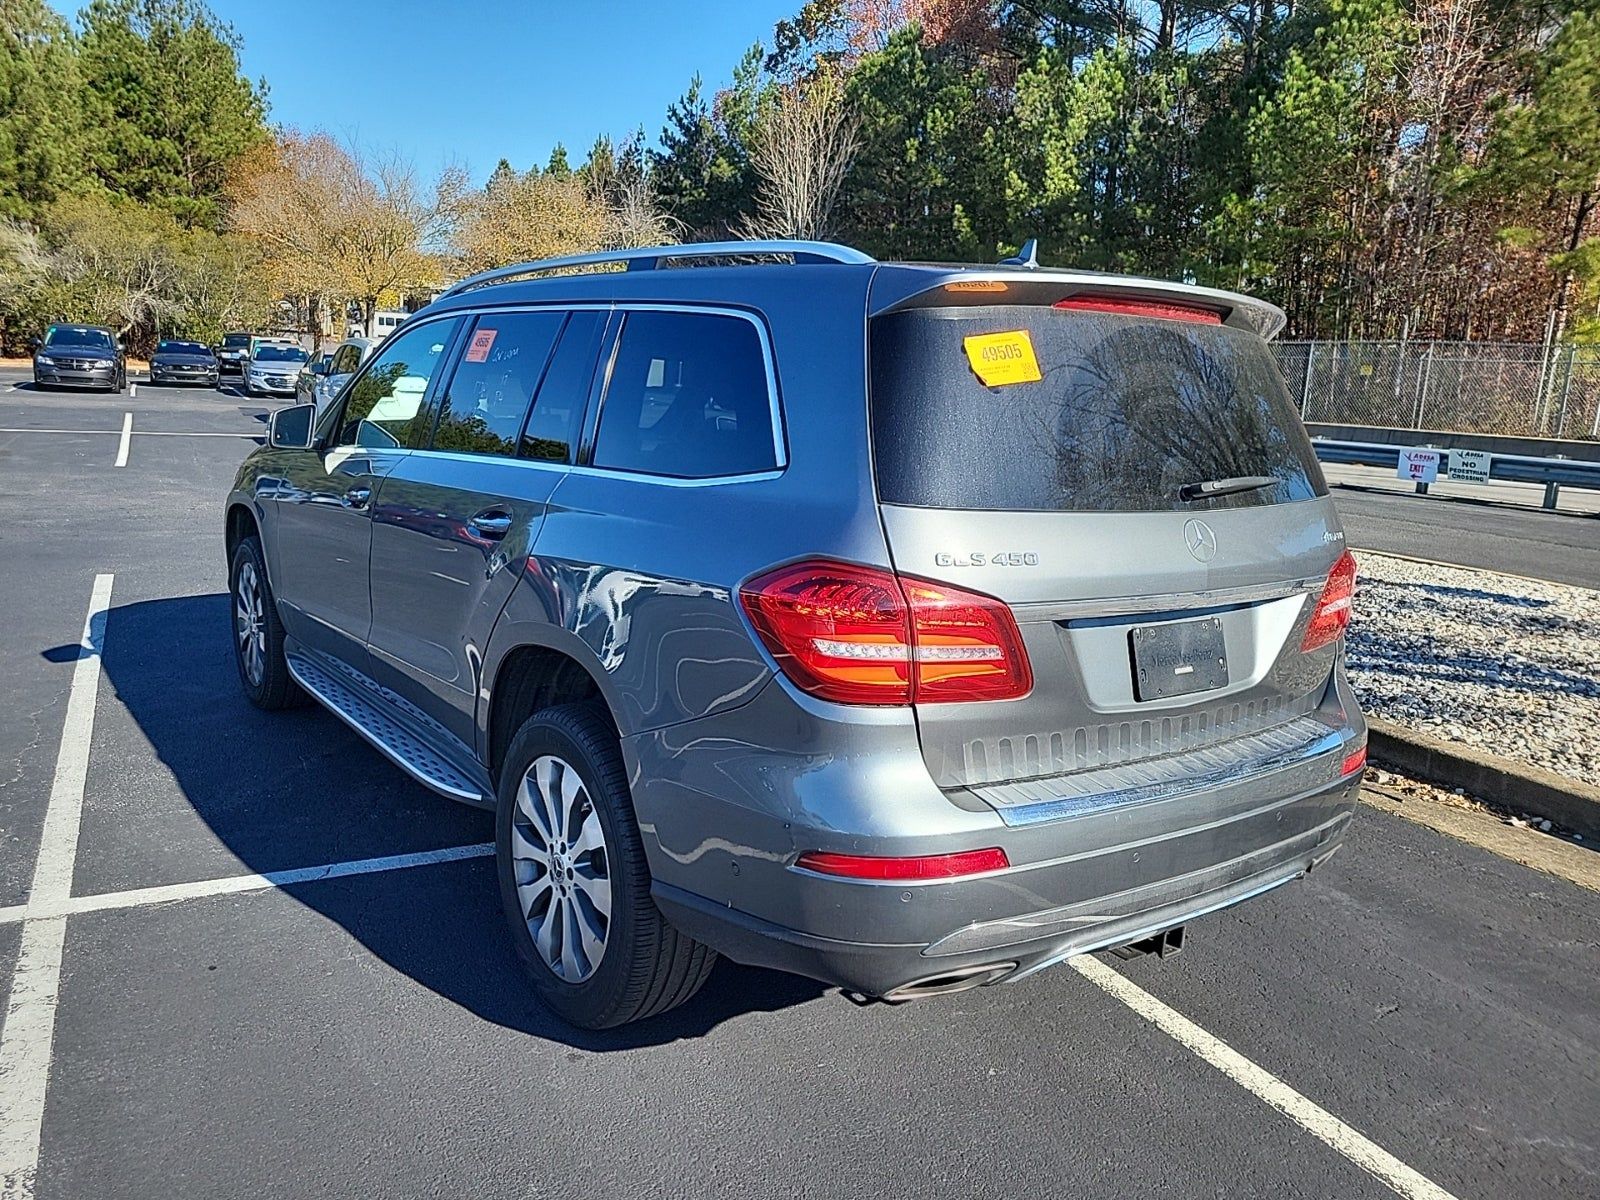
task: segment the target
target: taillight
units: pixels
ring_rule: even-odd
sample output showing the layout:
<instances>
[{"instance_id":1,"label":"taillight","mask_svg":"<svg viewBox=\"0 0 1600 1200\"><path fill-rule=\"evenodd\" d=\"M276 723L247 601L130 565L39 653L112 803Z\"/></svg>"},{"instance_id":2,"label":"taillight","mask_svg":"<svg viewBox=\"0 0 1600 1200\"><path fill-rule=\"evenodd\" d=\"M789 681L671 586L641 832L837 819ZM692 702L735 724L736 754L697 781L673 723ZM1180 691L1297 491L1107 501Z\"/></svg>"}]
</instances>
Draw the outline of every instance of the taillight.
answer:
<instances>
[{"instance_id":1,"label":"taillight","mask_svg":"<svg viewBox=\"0 0 1600 1200\"><path fill-rule=\"evenodd\" d=\"M1121 315L1140 316L1216 325L1221 325L1221 314L1215 310L1191 305L1166 302L1137 300L1114 297L1077 296L1056 302L1053 307L1057 309L1098 312Z\"/></svg>"},{"instance_id":2,"label":"taillight","mask_svg":"<svg viewBox=\"0 0 1600 1200\"><path fill-rule=\"evenodd\" d=\"M1031 668L1010 608L994 598L926 580L900 577L900 584L910 606L913 642L913 700L922 703L1015 699L1030 693L1032 686Z\"/></svg>"},{"instance_id":3,"label":"taillight","mask_svg":"<svg viewBox=\"0 0 1600 1200\"><path fill-rule=\"evenodd\" d=\"M1302 651L1310 651L1331 643L1341 636L1351 620L1355 587L1356 562L1352 553L1346 550L1332 568L1313 614L1302 643Z\"/></svg>"},{"instance_id":4,"label":"taillight","mask_svg":"<svg viewBox=\"0 0 1600 1200\"><path fill-rule=\"evenodd\" d=\"M946 879L1003 870L1010 866L1003 848L994 847L941 855L906 857L863 856L817 851L803 853L797 861L797 866L820 873L858 879L881 880L905 880Z\"/></svg>"},{"instance_id":5,"label":"taillight","mask_svg":"<svg viewBox=\"0 0 1600 1200\"><path fill-rule=\"evenodd\" d=\"M901 577L882 569L815 559L783 567L751 580L741 589L740 600L755 629L788 678L807 693L841 703L891 705L1009 699L1025 696L1033 688L1031 671L1011 609L996 599L931 581Z\"/></svg>"},{"instance_id":6,"label":"taillight","mask_svg":"<svg viewBox=\"0 0 1600 1200\"><path fill-rule=\"evenodd\" d=\"M1367 762L1368 756L1367 746L1363 746L1358 750L1346 756L1341 765L1340 774L1342 778L1363 770Z\"/></svg>"}]
</instances>

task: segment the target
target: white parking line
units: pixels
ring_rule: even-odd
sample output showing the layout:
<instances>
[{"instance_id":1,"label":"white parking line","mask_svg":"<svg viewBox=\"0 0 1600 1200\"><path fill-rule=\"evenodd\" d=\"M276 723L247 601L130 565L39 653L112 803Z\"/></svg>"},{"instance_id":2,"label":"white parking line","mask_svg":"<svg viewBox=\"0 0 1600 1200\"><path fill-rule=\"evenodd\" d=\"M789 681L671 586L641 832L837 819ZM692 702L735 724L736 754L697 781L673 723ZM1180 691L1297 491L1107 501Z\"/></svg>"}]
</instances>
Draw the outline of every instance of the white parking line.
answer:
<instances>
[{"instance_id":1,"label":"white parking line","mask_svg":"<svg viewBox=\"0 0 1600 1200\"><path fill-rule=\"evenodd\" d=\"M115 467L124 467L127 463L130 446L133 418L132 412L126 412L121 432L121 437L116 460L114 464Z\"/></svg>"},{"instance_id":2,"label":"white parking line","mask_svg":"<svg viewBox=\"0 0 1600 1200\"><path fill-rule=\"evenodd\" d=\"M266 435L264 430L256 433L246 432L238 433L138 430L131 431L132 437L200 437L237 438L261 438ZM116 429L80 429L17 427L0 427L0 434L118 435L123 432Z\"/></svg>"},{"instance_id":3,"label":"white parking line","mask_svg":"<svg viewBox=\"0 0 1600 1200\"><path fill-rule=\"evenodd\" d=\"M25 921L0 1044L0 1197L30 1200L33 1194L54 1032L66 916ZM95 579L72 678L53 783L47 807L30 895L30 903L53 904L70 897L103 653L105 624L114 575L102 574Z\"/></svg>"},{"instance_id":4,"label":"white parking line","mask_svg":"<svg viewBox=\"0 0 1600 1200\"><path fill-rule=\"evenodd\" d=\"M356 860L265 873L234 876L91 895L61 898L55 901L0 907L0 924L51 919L100 911L141 907L212 896L241 893L464 860L493 855L493 843L480 843L434 850Z\"/></svg>"},{"instance_id":5,"label":"white parking line","mask_svg":"<svg viewBox=\"0 0 1600 1200\"><path fill-rule=\"evenodd\" d=\"M1456 1200L1452 1195L1243 1055L1098 960L1086 955L1069 961L1078 972L1205 1061L1408 1200Z\"/></svg>"},{"instance_id":6,"label":"white parking line","mask_svg":"<svg viewBox=\"0 0 1600 1200\"><path fill-rule=\"evenodd\" d=\"M129 385L130 397L137 397L137 383L132 383Z\"/></svg>"}]
</instances>

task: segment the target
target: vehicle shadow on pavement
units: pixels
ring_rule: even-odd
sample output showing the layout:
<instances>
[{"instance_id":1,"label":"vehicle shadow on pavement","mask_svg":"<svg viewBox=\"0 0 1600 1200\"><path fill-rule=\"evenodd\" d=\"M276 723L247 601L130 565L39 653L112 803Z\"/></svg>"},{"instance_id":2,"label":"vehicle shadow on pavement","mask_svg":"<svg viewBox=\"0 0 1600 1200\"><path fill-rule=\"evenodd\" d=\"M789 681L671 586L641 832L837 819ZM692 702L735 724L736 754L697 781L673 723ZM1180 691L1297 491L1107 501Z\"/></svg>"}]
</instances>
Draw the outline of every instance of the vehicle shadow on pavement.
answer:
<instances>
[{"instance_id":1,"label":"vehicle shadow on pavement","mask_svg":"<svg viewBox=\"0 0 1600 1200\"><path fill-rule=\"evenodd\" d=\"M108 614L102 666L111 688L176 784L183 800L167 795L146 798L144 813L118 812L116 862L134 862L133 874L95 882L101 855L93 822L87 825L80 851L79 891L84 894L251 872L260 873L487 842L493 838L490 814L436 796L415 783L331 715L315 705L280 713L262 713L244 700L234 665L229 598L223 593L114 605ZM831 989L815 981L722 961L698 997L670 1014L620 1030L594 1033L566 1026L538 1003L517 962L501 909L491 858L483 857L287 886L282 891L344 929L382 962L486 1021L588 1051L627 1049L702 1036L726 1020L813 1001ZM75 644L44 651L51 661L75 660L80 650ZM137 738L117 742L147 754ZM216 842L244 865L235 870Z\"/></svg>"}]
</instances>

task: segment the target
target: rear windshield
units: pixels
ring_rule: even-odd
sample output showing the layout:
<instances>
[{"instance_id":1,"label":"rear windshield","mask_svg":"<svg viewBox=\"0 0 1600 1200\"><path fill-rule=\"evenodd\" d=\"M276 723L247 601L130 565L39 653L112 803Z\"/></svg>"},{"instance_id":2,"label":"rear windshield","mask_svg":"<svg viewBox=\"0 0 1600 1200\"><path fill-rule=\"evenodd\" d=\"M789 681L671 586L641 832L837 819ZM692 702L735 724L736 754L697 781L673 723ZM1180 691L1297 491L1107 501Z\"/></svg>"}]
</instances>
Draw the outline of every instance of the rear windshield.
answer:
<instances>
[{"instance_id":1,"label":"rear windshield","mask_svg":"<svg viewBox=\"0 0 1600 1200\"><path fill-rule=\"evenodd\" d=\"M223 340L223 345L230 348L248 346L250 339L250 335L246 334L226 334Z\"/></svg>"},{"instance_id":2,"label":"rear windshield","mask_svg":"<svg viewBox=\"0 0 1600 1200\"><path fill-rule=\"evenodd\" d=\"M1265 341L1251 333L1222 326L1140 316L1016 306L910 310L874 319L871 336L871 400L875 466L880 499L887 503L948 508L1044 511L1198 511L1302 500L1326 494L1326 486L1306 433ZM984 384L969 360L966 340L999 333L1007 355L1024 359L1030 345L1037 362L1039 380ZM1271 486L1191 502L1179 497L1183 485L1246 476L1272 477Z\"/></svg>"}]
</instances>

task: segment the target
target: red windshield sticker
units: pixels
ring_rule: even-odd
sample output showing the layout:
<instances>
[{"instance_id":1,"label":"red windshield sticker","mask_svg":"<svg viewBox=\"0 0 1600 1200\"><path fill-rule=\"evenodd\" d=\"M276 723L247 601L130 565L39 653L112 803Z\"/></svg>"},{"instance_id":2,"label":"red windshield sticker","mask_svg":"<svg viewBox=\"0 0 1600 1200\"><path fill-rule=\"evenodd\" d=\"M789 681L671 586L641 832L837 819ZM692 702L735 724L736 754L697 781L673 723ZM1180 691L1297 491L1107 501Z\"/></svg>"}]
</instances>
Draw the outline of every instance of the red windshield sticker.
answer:
<instances>
[{"instance_id":1,"label":"red windshield sticker","mask_svg":"<svg viewBox=\"0 0 1600 1200\"><path fill-rule=\"evenodd\" d=\"M479 363L487 361L491 349L497 334L497 330L480 328L475 332L465 356L467 362Z\"/></svg>"}]
</instances>

